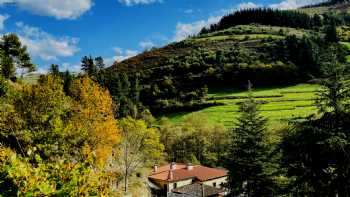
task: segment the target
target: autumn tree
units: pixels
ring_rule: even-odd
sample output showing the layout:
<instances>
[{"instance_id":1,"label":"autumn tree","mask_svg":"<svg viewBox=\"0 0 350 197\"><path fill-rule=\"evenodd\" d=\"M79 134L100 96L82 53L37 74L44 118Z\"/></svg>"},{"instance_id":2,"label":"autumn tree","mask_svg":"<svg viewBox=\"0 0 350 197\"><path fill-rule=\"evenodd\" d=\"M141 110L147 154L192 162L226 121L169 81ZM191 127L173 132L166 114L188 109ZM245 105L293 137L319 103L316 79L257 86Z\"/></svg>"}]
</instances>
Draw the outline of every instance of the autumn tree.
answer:
<instances>
[{"instance_id":1,"label":"autumn tree","mask_svg":"<svg viewBox=\"0 0 350 197\"><path fill-rule=\"evenodd\" d=\"M124 119L119 122L122 138L121 142L117 149L121 151L113 158L114 162L119 169L122 174L124 178L124 192L127 193L128 191L128 179L136 170L145 165L149 165L154 163L158 161L162 156L163 151L164 147L160 142L160 138L158 134L154 128L148 128L146 123L142 120L136 120L129 117Z\"/></svg>"},{"instance_id":2,"label":"autumn tree","mask_svg":"<svg viewBox=\"0 0 350 197\"><path fill-rule=\"evenodd\" d=\"M31 62L31 59L27 50L26 46L23 46L19 38L16 34L6 34L2 36L0 43L0 69L1 75L7 79L8 79L15 76L16 69L28 69L28 71L32 71L35 69L35 65Z\"/></svg>"},{"instance_id":3,"label":"autumn tree","mask_svg":"<svg viewBox=\"0 0 350 197\"><path fill-rule=\"evenodd\" d=\"M108 91L102 88L92 80L86 76L74 80L70 90L73 98L75 101L75 108L76 116L72 118L75 122L77 128L85 130L88 136L88 147L95 156L97 166L103 166L112 152L113 147L116 146L120 138L120 135L116 120L114 118L114 105Z\"/></svg>"},{"instance_id":4,"label":"autumn tree","mask_svg":"<svg viewBox=\"0 0 350 197\"><path fill-rule=\"evenodd\" d=\"M17 91L9 95L7 99L1 104L0 111L0 138L4 144L8 145L14 149L19 153L24 155L29 151L35 151L43 157L48 158L52 156L65 154L66 150L74 152L74 148L68 148L67 139L73 139L74 132L70 131L69 124L70 111L72 104L69 97L64 94L62 84L60 79L50 76L46 78L42 78L36 85L29 85L17 86ZM67 155L71 154L67 152Z\"/></svg>"}]
</instances>

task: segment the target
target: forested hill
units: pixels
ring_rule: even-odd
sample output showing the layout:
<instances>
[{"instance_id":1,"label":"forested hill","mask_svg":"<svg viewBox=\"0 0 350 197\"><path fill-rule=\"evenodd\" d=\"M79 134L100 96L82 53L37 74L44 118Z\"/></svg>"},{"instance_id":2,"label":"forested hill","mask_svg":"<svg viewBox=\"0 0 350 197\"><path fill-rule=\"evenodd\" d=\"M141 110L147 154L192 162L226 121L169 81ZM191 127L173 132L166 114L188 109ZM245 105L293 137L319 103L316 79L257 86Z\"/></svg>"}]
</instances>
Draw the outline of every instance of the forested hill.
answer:
<instances>
[{"instance_id":1,"label":"forested hill","mask_svg":"<svg viewBox=\"0 0 350 197\"><path fill-rule=\"evenodd\" d=\"M220 22L202 30L199 34L188 38L183 41L170 44L164 47L147 51L135 57L114 64L108 71L108 79L105 83L113 95L118 95L122 90L117 89L125 78L132 83L139 85L140 91L140 100L144 105L149 107L153 113L159 113L170 110L189 109L206 106L205 98L208 88L223 87L234 87L243 88L249 79L255 86L282 85L308 81L319 76L322 63L326 61L329 50L335 51L340 62L345 62L348 51L339 41L346 42L350 40L348 31L349 19L345 14L330 12L322 12L313 14L305 13L305 9L318 9L314 6L291 11L283 11L268 9L258 9L242 10L223 17ZM327 6L335 6L339 4L327 4ZM343 7L350 3L341 3ZM318 6L326 7L325 3Z\"/></svg>"}]
</instances>

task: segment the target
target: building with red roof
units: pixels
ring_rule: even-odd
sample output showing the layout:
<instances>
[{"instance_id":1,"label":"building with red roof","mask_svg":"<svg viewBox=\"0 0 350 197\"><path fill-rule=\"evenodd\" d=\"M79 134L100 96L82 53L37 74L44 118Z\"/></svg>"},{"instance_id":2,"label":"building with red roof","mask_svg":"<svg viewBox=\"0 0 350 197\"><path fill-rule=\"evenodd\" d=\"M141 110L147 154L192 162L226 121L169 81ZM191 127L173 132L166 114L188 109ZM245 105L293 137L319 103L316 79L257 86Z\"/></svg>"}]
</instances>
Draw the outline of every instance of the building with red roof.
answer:
<instances>
[{"instance_id":1,"label":"building with red roof","mask_svg":"<svg viewBox=\"0 0 350 197\"><path fill-rule=\"evenodd\" d=\"M171 163L167 165L159 167L155 166L150 176L148 177L150 182L153 186L153 189L156 189L165 193L169 193L175 191L179 191L178 189L188 185L197 184L202 184L206 186L215 188L222 189L224 184L227 182L228 171L224 169L215 168L211 168L200 165L184 164ZM216 191L222 191L221 189Z\"/></svg>"}]
</instances>

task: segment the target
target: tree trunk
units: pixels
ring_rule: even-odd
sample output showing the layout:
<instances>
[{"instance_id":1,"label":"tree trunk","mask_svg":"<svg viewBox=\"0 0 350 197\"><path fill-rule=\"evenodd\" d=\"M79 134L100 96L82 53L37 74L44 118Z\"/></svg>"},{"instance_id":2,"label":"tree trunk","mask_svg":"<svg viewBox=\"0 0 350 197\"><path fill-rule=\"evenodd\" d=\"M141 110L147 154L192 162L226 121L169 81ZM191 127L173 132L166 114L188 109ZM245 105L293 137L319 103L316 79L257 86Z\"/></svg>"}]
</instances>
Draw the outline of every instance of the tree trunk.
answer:
<instances>
[{"instance_id":1,"label":"tree trunk","mask_svg":"<svg viewBox=\"0 0 350 197\"><path fill-rule=\"evenodd\" d=\"M128 177L127 171L127 169L125 173L127 174L125 174L124 183L124 191L126 195L128 191L128 179L127 175Z\"/></svg>"}]
</instances>

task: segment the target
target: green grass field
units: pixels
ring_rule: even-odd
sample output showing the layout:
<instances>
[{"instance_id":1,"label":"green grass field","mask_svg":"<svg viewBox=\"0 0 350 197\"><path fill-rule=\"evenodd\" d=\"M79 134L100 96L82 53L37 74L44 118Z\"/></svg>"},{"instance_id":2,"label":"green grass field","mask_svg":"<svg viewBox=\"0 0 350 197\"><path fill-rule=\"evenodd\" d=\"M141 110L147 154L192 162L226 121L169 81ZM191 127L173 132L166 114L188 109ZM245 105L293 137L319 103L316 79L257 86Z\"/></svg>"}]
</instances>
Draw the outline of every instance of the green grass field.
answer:
<instances>
[{"instance_id":1,"label":"green grass field","mask_svg":"<svg viewBox=\"0 0 350 197\"><path fill-rule=\"evenodd\" d=\"M320 86L309 84L300 84L296 86L268 88L259 88L253 91L253 95L258 98L255 99L262 102L260 109L262 115L268 118L271 124L279 122L283 122L291 120L302 120L311 115L317 112L315 104L316 94ZM208 96L210 101L213 102L223 103L225 105L219 106L211 107L198 111L207 115L211 123L221 123L228 127L232 127L234 125L235 121L239 114L238 113L239 103L244 99L236 97L248 96L246 91L238 91L226 89L227 90L218 90L210 92ZM181 122L186 116L196 112L190 113L181 113L171 114L167 117L171 119L175 123Z\"/></svg>"}]
</instances>

